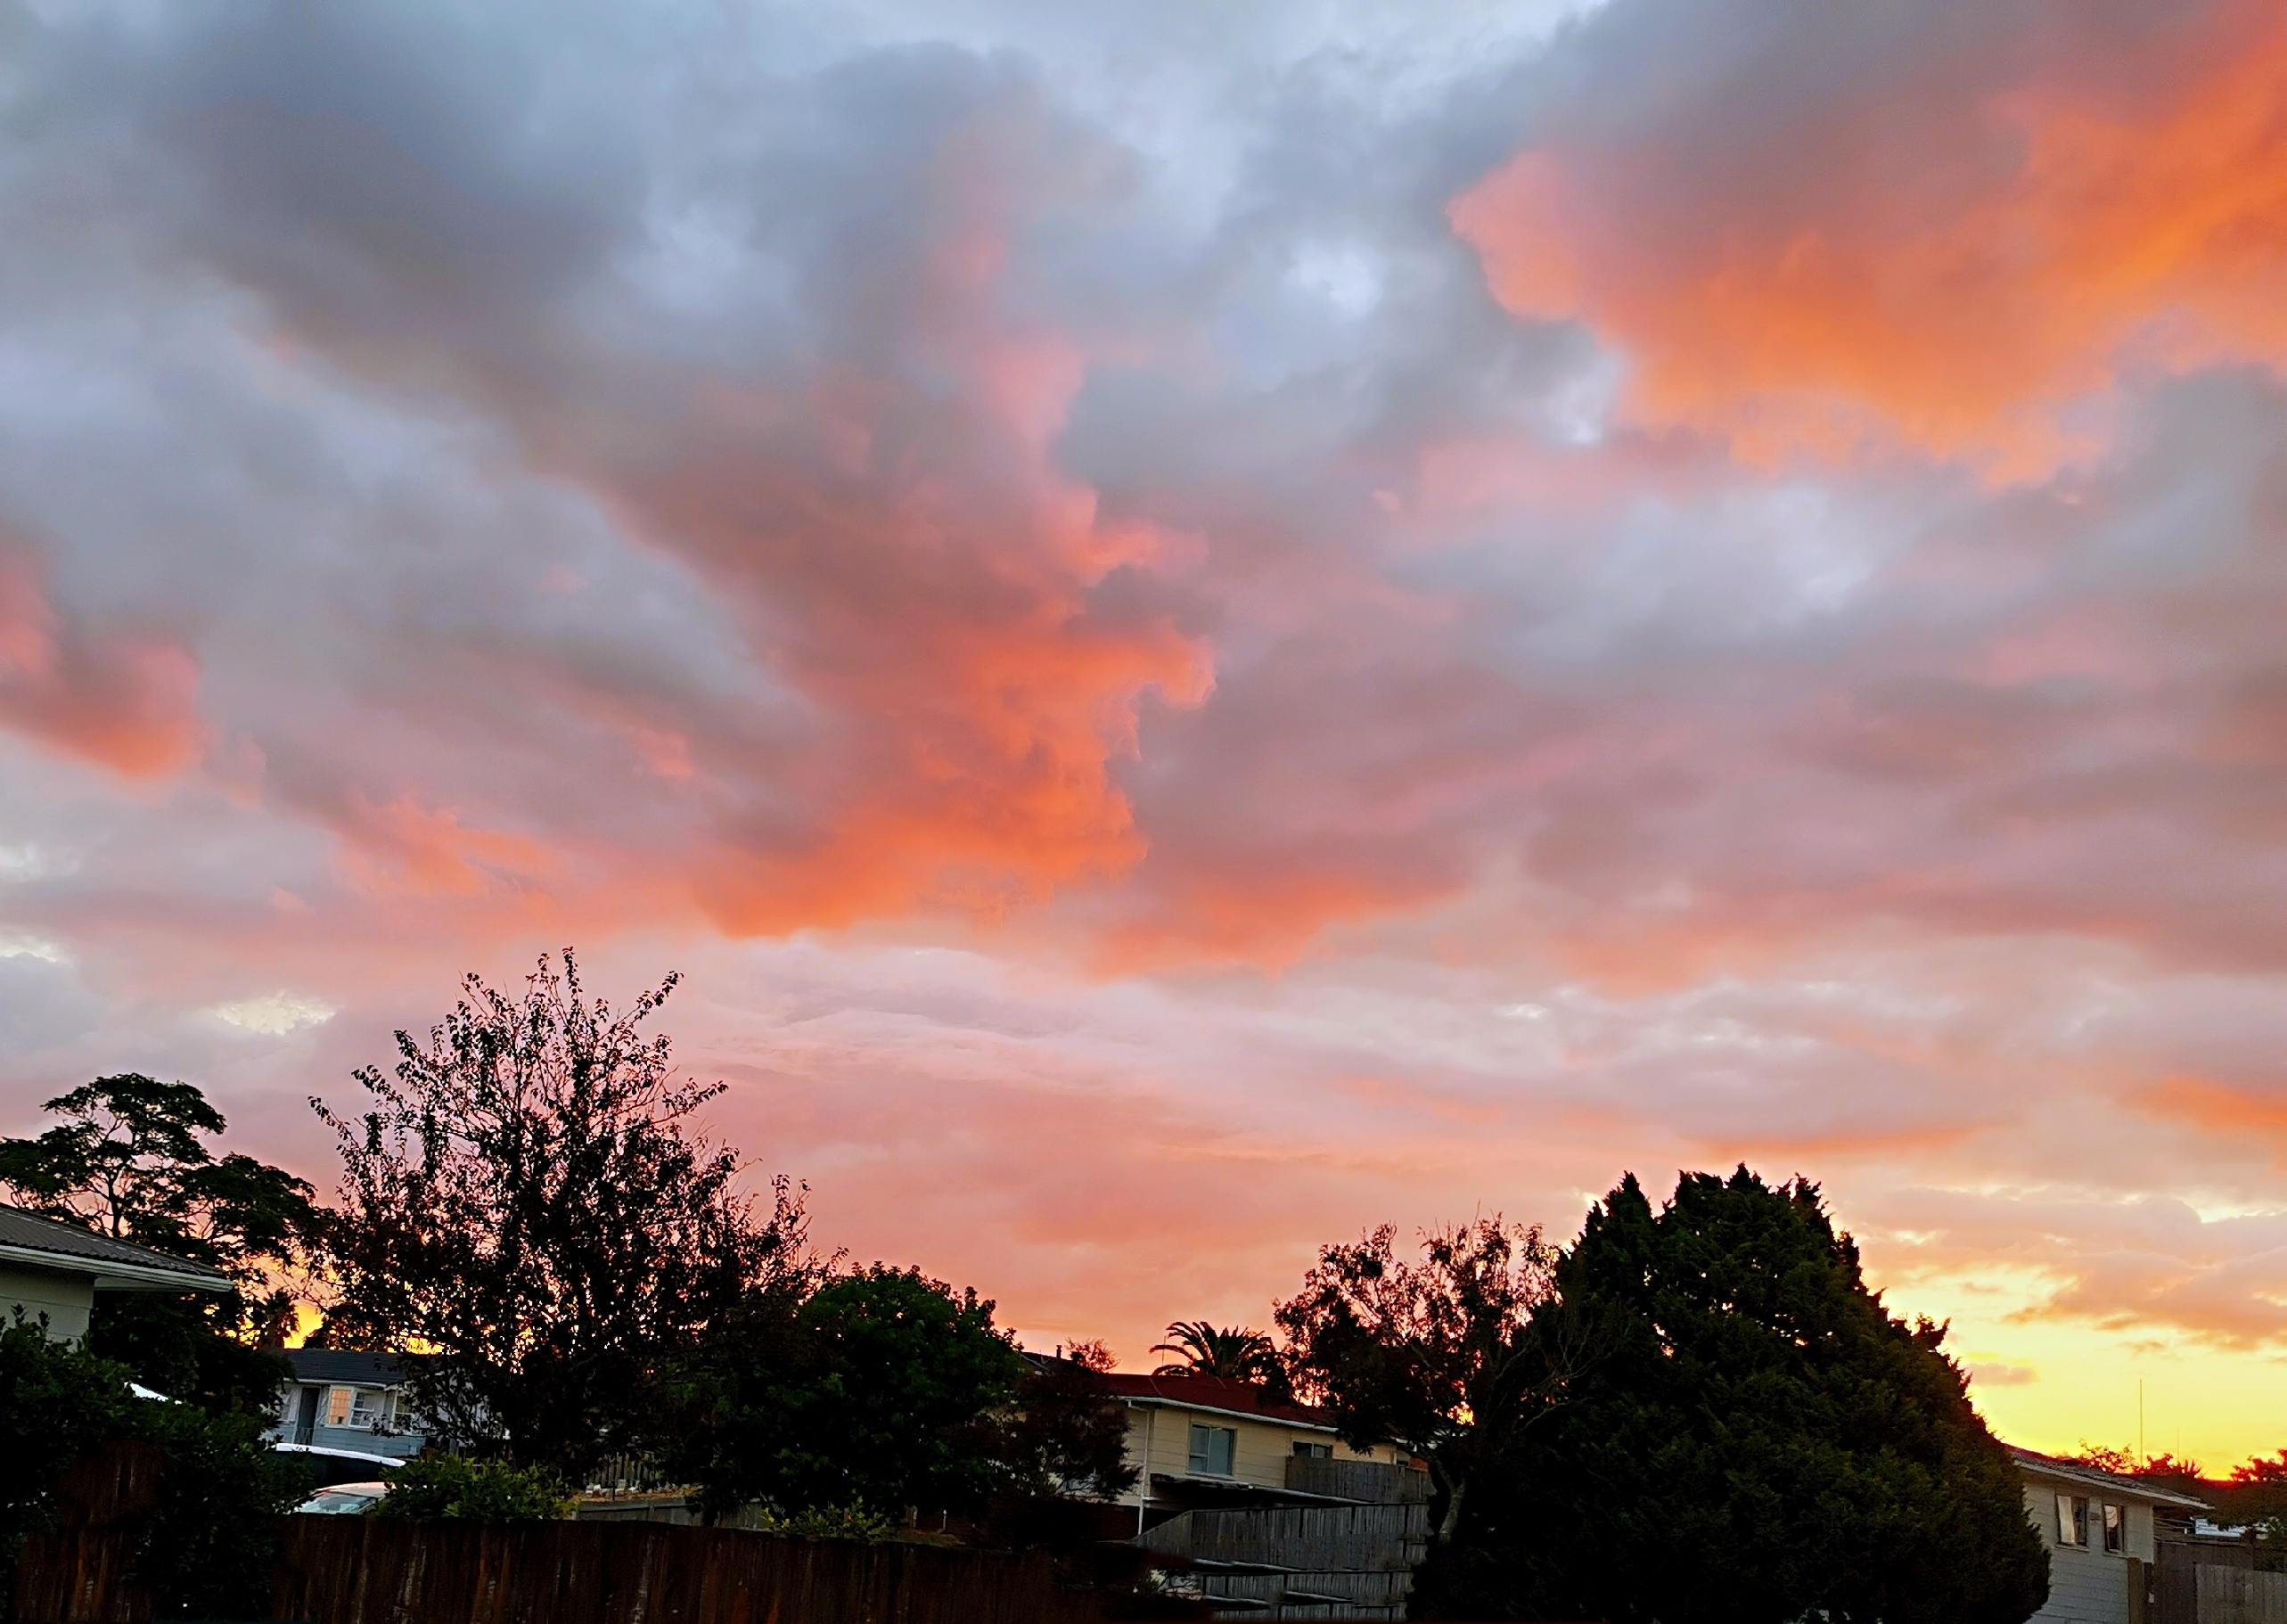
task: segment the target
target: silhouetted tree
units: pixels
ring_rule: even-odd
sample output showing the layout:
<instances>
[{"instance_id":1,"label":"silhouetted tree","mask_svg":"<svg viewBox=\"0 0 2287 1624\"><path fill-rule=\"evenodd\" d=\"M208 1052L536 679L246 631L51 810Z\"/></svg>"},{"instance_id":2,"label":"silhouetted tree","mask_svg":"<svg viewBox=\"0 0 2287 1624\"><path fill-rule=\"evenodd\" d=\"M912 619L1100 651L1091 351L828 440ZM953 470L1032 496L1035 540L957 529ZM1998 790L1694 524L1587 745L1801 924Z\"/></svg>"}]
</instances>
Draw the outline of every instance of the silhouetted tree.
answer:
<instances>
[{"instance_id":1,"label":"silhouetted tree","mask_svg":"<svg viewBox=\"0 0 2287 1624\"><path fill-rule=\"evenodd\" d=\"M1219 1328L1204 1320L1173 1322L1167 1326L1168 1341L1153 1346L1151 1352L1177 1354L1180 1358L1157 1366L1154 1375L1198 1374L1257 1383L1284 1394L1288 1387L1287 1374L1277 1349L1267 1334L1242 1327Z\"/></svg>"},{"instance_id":2,"label":"silhouetted tree","mask_svg":"<svg viewBox=\"0 0 2287 1624\"><path fill-rule=\"evenodd\" d=\"M799 1193L781 1177L766 1210L738 1193L736 1155L685 1133L690 1116L722 1089L677 1080L665 1036L646 1039L638 1029L672 992L673 976L621 1015L585 996L569 948L559 974L545 956L517 999L467 977L464 997L423 1045L400 1030L394 1080L370 1067L355 1074L373 1099L365 1113L345 1120L316 1098L311 1104L337 1132L343 1165L340 1210L327 1226L327 1265L338 1293L324 1328L334 1345L419 1352L410 1379L426 1428L459 1446L554 1470L575 1484L596 1457L657 1440L666 1370L748 1294L810 1269Z\"/></svg>"},{"instance_id":3,"label":"silhouetted tree","mask_svg":"<svg viewBox=\"0 0 2287 1624\"><path fill-rule=\"evenodd\" d=\"M1562 1314L1535 1315L1550 1302L1554 1255L1536 1228L1508 1226L1497 1216L1425 1235L1419 1264L1396 1256L1393 1228L1385 1225L1355 1243L1326 1246L1299 1294L1275 1311L1289 1341L1289 1361L1301 1391L1328 1406L1343 1437L1356 1446L1393 1441L1426 1463L1431 1474L1436 1544L1452 1541L1473 1483L1514 1455L1524 1431L1562 1401L1570 1382L1596 1356L1595 1338Z\"/></svg>"},{"instance_id":4,"label":"silhouetted tree","mask_svg":"<svg viewBox=\"0 0 2287 1624\"><path fill-rule=\"evenodd\" d=\"M1100 1538L1102 1532L1086 1502L1114 1501L1135 1488L1140 1471L1127 1463L1127 1411L1113 1396L1105 1378L1111 1361L1099 1344L1079 1343L1064 1357L1028 1357L1028 1368L1006 1409L982 1418L979 1448L998 1468L988 1502L988 1528L996 1544L1069 1551Z\"/></svg>"},{"instance_id":5,"label":"silhouetted tree","mask_svg":"<svg viewBox=\"0 0 2287 1624\"><path fill-rule=\"evenodd\" d=\"M2119 1475L2161 1480L2195 1496L2204 1491L2200 1464L2191 1459L2178 1459L2169 1453L2141 1457L2131 1449L2089 1444L2085 1439L2071 1458L2081 1464Z\"/></svg>"},{"instance_id":6,"label":"silhouetted tree","mask_svg":"<svg viewBox=\"0 0 2287 1624\"><path fill-rule=\"evenodd\" d=\"M2260 1542L2275 1549L2287 1543L2287 1448L2270 1457L2257 1456L2232 1469L2227 1490L2224 1496L2229 1516L2254 1530Z\"/></svg>"},{"instance_id":7,"label":"silhouetted tree","mask_svg":"<svg viewBox=\"0 0 2287 1624\"><path fill-rule=\"evenodd\" d=\"M699 1486L711 1515L757 1501L785 1513L851 1505L896 1516L910 1507L976 1513L1004 1476L989 1421L1012 1404L1028 1371L1024 1357L992 1321L993 1303L912 1271L879 1264L836 1277L803 1298L791 1292L757 1292L726 1322L696 1382L701 1390L698 1423L668 1456L669 1470Z\"/></svg>"},{"instance_id":8,"label":"silhouetted tree","mask_svg":"<svg viewBox=\"0 0 2287 1624\"><path fill-rule=\"evenodd\" d=\"M43 1109L63 1119L35 1138L0 1140L0 1184L13 1204L49 1218L220 1269L237 1288L228 1294L108 1293L98 1299L87 1337L89 1350L122 1361L145 1385L214 1407L266 1408L289 1373L275 1352L296 1323L296 1296L285 1278L302 1266L317 1219L307 1182L242 1152L216 1157L204 1140L225 1132L226 1121L195 1087L130 1073L102 1077L46 1102Z\"/></svg>"},{"instance_id":9,"label":"silhouetted tree","mask_svg":"<svg viewBox=\"0 0 2287 1624\"><path fill-rule=\"evenodd\" d=\"M1553 1292L1536 1312L1611 1316L1611 1353L1578 1375L1516 1466L1473 1500L1455 1562L1423 1571L1419 1616L1600 1617L1623 1624L1687 1618L1712 1624L1814 1618L1848 1624L2020 1624L2046 1597L2046 1549L2025 1515L2016 1465L1971 1407L1961 1370L1942 1351L1943 1326L1898 1321L1865 1285L1855 1243L1832 1229L1816 1185L1801 1180L1772 1187L1742 1168L1729 1178L1687 1174L1667 1207L1656 1213L1632 1175L1590 1212L1580 1238L1554 1267Z\"/></svg>"}]
</instances>

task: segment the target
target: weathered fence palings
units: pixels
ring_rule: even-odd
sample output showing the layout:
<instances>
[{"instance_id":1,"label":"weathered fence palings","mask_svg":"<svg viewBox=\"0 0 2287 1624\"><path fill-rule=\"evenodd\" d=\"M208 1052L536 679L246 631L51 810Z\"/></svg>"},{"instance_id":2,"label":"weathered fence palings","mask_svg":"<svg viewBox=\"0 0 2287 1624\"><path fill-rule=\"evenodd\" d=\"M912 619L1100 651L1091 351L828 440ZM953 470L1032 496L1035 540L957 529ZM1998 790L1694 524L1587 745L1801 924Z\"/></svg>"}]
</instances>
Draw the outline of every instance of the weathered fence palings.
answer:
<instances>
[{"instance_id":1,"label":"weathered fence palings","mask_svg":"<svg viewBox=\"0 0 2287 1624\"><path fill-rule=\"evenodd\" d=\"M152 1617L153 1599L149 1588L135 1582L133 1569L143 1542L143 1530L134 1526L64 1528L29 1537L19 1558L13 1589L13 1618L29 1624L143 1624Z\"/></svg>"},{"instance_id":2,"label":"weathered fence palings","mask_svg":"<svg viewBox=\"0 0 2287 1624\"><path fill-rule=\"evenodd\" d=\"M1196 1510L1184 1513L1147 1532L1139 1542L1154 1552L1174 1557L1317 1571L1411 1570L1422 1557L1428 1538L1427 1506L1418 1504Z\"/></svg>"},{"instance_id":3,"label":"weathered fence palings","mask_svg":"<svg viewBox=\"0 0 2287 1624\"><path fill-rule=\"evenodd\" d=\"M502 1525L299 1515L280 1518L272 1616L323 1624L1070 1624L1072 1615L1046 1557L894 1542L874 1544L635 1522L553 1522ZM152 1617L152 1597L131 1580L140 1528L68 1527L28 1540L15 1579L15 1616L28 1624L143 1624Z\"/></svg>"},{"instance_id":4,"label":"weathered fence palings","mask_svg":"<svg viewBox=\"0 0 2287 1624\"><path fill-rule=\"evenodd\" d=\"M2196 1567L2196 1606L2200 1624L2287 1624L2287 1574L2260 1572L2202 1563Z\"/></svg>"},{"instance_id":5,"label":"weathered fence palings","mask_svg":"<svg viewBox=\"0 0 2287 1624\"><path fill-rule=\"evenodd\" d=\"M1293 1490L1371 1504L1426 1502L1430 1497L1430 1473L1401 1464L1321 1457L1295 1456L1286 1462L1285 1486Z\"/></svg>"},{"instance_id":6,"label":"weathered fence palings","mask_svg":"<svg viewBox=\"0 0 2287 1624\"><path fill-rule=\"evenodd\" d=\"M989 1619L1016 1624L1062 1624L1065 1615L1046 1559L892 1542L874 1545L649 1523L553 1523L490 1526L371 1519L295 1517L283 1520L274 1614L323 1624L964 1624Z\"/></svg>"}]
</instances>

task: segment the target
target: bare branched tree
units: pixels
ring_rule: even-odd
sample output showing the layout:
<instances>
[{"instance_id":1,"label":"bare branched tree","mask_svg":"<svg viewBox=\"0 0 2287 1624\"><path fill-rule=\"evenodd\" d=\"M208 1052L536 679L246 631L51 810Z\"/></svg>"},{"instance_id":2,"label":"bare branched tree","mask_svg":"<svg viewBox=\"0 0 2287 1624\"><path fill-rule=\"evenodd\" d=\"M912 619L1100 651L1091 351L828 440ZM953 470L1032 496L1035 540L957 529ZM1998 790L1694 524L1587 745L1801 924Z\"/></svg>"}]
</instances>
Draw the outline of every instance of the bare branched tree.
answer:
<instances>
[{"instance_id":1,"label":"bare branched tree","mask_svg":"<svg viewBox=\"0 0 2287 1624\"><path fill-rule=\"evenodd\" d=\"M325 1248L337 1296L324 1326L330 1342L413 1354L413 1385L427 1426L457 1444L576 1475L600 1455L644 1447L656 1423L665 1368L749 1291L812 1269L799 1189L779 1177L766 1208L739 1192L736 1153L686 1132L691 1116L722 1090L676 1078L667 1038L639 1033L677 983L673 975L622 1014L585 996L570 948L559 972L545 956L518 999L467 977L464 997L423 1044L400 1030L394 1079L372 1067L357 1072L371 1108L347 1120L315 1098L311 1104L337 1132L344 1174Z\"/></svg>"}]
</instances>

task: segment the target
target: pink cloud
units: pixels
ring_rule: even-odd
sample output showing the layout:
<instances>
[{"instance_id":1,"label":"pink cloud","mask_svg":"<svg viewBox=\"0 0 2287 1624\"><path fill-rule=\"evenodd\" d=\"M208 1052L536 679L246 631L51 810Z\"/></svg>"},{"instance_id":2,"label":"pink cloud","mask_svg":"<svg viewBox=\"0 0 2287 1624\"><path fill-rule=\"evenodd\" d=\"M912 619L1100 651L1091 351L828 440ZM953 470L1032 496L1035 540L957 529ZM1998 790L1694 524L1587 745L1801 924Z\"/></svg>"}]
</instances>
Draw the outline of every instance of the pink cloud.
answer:
<instances>
[{"instance_id":1,"label":"pink cloud","mask_svg":"<svg viewBox=\"0 0 2287 1624\"><path fill-rule=\"evenodd\" d=\"M1480 253L1495 296L1520 317L1584 320L1630 357L1629 413L1639 422L1709 430L1761 463L1810 450L1839 455L1887 438L2012 477L2037 474L2093 447L2065 409L2141 366L2192 367L2226 359L2287 360L2278 250L2287 226L2287 189L2275 160L2275 87L2287 42L2270 7L2229 4L2167 31L2067 22L2029 63L2015 41L1978 41L1988 64L1941 60L1783 113L1784 163L1726 169L1655 130L1553 132L1453 200L1454 228ZM1911 169L1897 164L1905 131L1917 143Z\"/></svg>"},{"instance_id":2,"label":"pink cloud","mask_svg":"<svg viewBox=\"0 0 2287 1624\"><path fill-rule=\"evenodd\" d=\"M79 619L59 612L45 594L42 562L29 548L0 550L0 726L57 753L95 763L129 778L162 778L177 773L203 752L209 734L197 710L198 663L187 649L163 636L119 633L98 635Z\"/></svg>"}]
</instances>

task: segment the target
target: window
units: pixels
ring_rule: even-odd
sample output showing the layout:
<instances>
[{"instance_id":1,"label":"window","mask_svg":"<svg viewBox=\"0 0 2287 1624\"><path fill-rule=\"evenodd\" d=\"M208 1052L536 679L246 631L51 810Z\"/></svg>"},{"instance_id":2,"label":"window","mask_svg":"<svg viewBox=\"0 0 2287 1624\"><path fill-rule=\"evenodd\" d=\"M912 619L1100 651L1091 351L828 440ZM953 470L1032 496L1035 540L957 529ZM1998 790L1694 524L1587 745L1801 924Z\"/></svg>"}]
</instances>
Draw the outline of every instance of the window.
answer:
<instances>
[{"instance_id":1,"label":"window","mask_svg":"<svg viewBox=\"0 0 2287 1624\"><path fill-rule=\"evenodd\" d=\"M391 1408L388 1392L357 1388L354 1392L348 1420L351 1425L358 1427L373 1427L386 1424Z\"/></svg>"},{"instance_id":2,"label":"window","mask_svg":"<svg viewBox=\"0 0 2287 1624\"><path fill-rule=\"evenodd\" d=\"M1291 1449L1293 1456L1307 1458L1332 1458L1333 1447L1328 1443L1297 1440L1292 1443Z\"/></svg>"},{"instance_id":3,"label":"window","mask_svg":"<svg viewBox=\"0 0 2287 1624\"><path fill-rule=\"evenodd\" d=\"M2125 1547L2125 1507L2109 1503L2102 1505L2102 1522L2104 1551L2111 1554L2123 1554Z\"/></svg>"},{"instance_id":4,"label":"window","mask_svg":"<svg viewBox=\"0 0 2287 1624\"><path fill-rule=\"evenodd\" d=\"M327 1390L325 1424L332 1426L348 1425L352 1398L352 1390L346 1387L333 1387Z\"/></svg>"},{"instance_id":5,"label":"window","mask_svg":"<svg viewBox=\"0 0 2287 1624\"><path fill-rule=\"evenodd\" d=\"M1194 1474L1228 1476L1233 1475L1235 1449L1235 1429L1211 1426L1195 1423L1190 1425L1188 1470Z\"/></svg>"},{"instance_id":6,"label":"window","mask_svg":"<svg viewBox=\"0 0 2287 1624\"><path fill-rule=\"evenodd\" d=\"M2058 1544L2062 1546L2086 1546L2087 1543L2087 1521L2088 1501L2084 1497L2058 1495L2056 1498L2058 1523Z\"/></svg>"}]
</instances>

